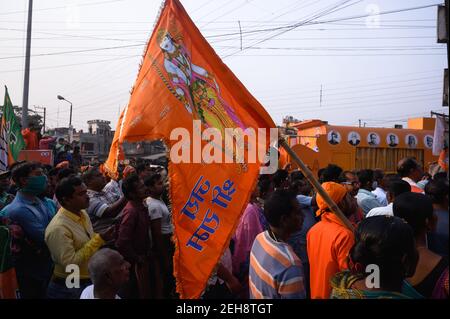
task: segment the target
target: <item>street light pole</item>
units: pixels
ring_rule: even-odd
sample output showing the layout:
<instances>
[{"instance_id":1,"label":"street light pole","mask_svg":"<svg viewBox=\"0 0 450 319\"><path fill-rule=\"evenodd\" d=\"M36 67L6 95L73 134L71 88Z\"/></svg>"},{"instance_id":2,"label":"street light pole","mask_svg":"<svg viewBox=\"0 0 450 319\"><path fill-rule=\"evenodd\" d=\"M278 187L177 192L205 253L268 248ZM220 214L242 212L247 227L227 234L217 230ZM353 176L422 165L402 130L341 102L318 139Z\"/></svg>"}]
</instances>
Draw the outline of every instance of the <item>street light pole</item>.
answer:
<instances>
[{"instance_id":1,"label":"street light pole","mask_svg":"<svg viewBox=\"0 0 450 319\"><path fill-rule=\"evenodd\" d=\"M72 103L68 101L70 104L70 112L69 127L73 126L72 125Z\"/></svg>"},{"instance_id":2,"label":"street light pole","mask_svg":"<svg viewBox=\"0 0 450 319\"><path fill-rule=\"evenodd\" d=\"M73 142L72 141L73 130L72 125L72 102L69 101L60 95L57 95L57 97L59 100L63 100L69 103L70 105L70 111L69 128L69 143Z\"/></svg>"}]
</instances>

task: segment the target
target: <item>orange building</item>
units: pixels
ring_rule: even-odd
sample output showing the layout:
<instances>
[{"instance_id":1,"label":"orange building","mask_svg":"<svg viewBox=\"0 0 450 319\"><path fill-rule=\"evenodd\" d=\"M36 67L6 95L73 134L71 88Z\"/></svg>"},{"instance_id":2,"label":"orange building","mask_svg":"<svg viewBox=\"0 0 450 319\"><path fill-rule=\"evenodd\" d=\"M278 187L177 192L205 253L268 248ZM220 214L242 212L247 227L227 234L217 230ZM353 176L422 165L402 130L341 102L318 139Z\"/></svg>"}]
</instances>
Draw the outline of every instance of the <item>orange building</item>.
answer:
<instances>
[{"instance_id":1,"label":"orange building","mask_svg":"<svg viewBox=\"0 0 450 319\"><path fill-rule=\"evenodd\" d=\"M389 172L396 172L396 166L399 160L408 156L414 157L422 163L425 169L433 162L437 162L437 157L432 155L432 149L435 118L415 118L408 120L408 128L386 128L364 127L338 126L330 125L326 122L319 120L308 120L290 125L298 130L297 135L289 138L289 144L310 169L317 174L317 171L331 163L337 164L345 170L368 168L374 169L379 168ZM296 164L291 161L292 167L296 168Z\"/></svg>"}]
</instances>

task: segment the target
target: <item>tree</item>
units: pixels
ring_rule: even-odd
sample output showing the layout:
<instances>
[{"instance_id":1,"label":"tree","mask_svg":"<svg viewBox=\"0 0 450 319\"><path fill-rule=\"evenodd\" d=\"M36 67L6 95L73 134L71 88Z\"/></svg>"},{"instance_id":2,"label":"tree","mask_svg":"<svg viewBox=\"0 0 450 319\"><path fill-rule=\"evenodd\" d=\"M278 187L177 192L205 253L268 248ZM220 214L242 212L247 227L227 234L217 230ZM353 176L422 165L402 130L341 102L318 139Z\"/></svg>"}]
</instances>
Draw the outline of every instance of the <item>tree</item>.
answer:
<instances>
[{"instance_id":1,"label":"tree","mask_svg":"<svg viewBox=\"0 0 450 319\"><path fill-rule=\"evenodd\" d=\"M42 129L43 125L43 118L39 113L32 109L28 109L28 123L29 127L34 126L32 127L36 127L40 130ZM13 106L14 110L14 112L19 122L21 123L22 117L22 108L18 106Z\"/></svg>"}]
</instances>

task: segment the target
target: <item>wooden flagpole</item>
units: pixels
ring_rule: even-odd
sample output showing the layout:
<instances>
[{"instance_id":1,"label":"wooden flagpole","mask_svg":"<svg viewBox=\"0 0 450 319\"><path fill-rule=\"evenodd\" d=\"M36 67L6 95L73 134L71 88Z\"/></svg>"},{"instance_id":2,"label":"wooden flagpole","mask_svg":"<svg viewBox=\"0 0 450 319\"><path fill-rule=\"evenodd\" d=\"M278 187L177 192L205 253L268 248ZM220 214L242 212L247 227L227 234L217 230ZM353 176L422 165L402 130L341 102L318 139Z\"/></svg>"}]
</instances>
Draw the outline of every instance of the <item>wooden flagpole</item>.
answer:
<instances>
[{"instance_id":1,"label":"wooden flagpole","mask_svg":"<svg viewBox=\"0 0 450 319\"><path fill-rule=\"evenodd\" d=\"M290 147L286 142L285 138L280 138L279 143L294 160L300 168L300 169L308 180L312 185L315 189L325 201L330 209L342 222L346 227L352 231L354 231L354 227L350 222L345 216L340 209L323 188L318 181L314 176L311 171Z\"/></svg>"}]
</instances>

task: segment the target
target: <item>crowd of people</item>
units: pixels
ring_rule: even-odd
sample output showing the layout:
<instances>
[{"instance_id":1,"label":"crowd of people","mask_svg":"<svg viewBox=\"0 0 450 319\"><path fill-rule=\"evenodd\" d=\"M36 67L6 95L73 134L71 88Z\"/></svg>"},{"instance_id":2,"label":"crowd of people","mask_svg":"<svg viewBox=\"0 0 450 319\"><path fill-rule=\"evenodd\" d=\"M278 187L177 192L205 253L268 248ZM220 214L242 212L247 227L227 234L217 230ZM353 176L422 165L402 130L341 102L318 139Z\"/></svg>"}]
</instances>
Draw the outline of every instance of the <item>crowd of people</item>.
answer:
<instances>
[{"instance_id":1,"label":"crowd of people","mask_svg":"<svg viewBox=\"0 0 450 319\"><path fill-rule=\"evenodd\" d=\"M297 170L280 169L272 175L260 175L247 205L231 238L230 243L214 270L200 298L205 299L227 298L231 299L290 298L300 299L397 298L448 298L448 258L449 228L448 173L440 172L432 176L424 173L420 163L413 158L405 158L398 163L397 172L386 174L381 170L345 171L333 163L318 171L318 177L324 189L355 228L352 232L332 211L324 198L315 192L303 174ZM84 166L66 158L52 167L33 162L15 163L9 171L0 174L0 208L1 226L9 230L8 242L21 298L81 299L148 298L177 298L172 262L174 253L172 211L168 194L167 169L142 162L119 166L118 176L109 176L101 164ZM77 269L78 285L69 285L74 264ZM61 153L66 147L60 146Z\"/></svg>"}]
</instances>

